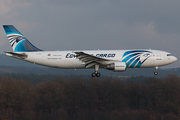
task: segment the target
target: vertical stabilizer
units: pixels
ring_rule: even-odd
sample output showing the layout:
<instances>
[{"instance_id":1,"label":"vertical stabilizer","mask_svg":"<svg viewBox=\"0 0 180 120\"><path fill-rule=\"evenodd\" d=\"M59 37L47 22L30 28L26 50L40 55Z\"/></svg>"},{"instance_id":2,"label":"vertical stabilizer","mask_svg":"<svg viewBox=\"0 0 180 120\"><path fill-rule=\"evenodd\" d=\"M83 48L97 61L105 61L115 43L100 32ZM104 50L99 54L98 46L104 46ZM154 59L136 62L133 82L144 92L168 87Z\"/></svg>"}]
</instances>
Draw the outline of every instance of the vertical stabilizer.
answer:
<instances>
[{"instance_id":1,"label":"vertical stabilizer","mask_svg":"<svg viewBox=\"0 0 180 120\"><path fill-rule=\"evenodd\" d=\"M39 49L29 42L13 25L3 25L5 31L8 39L12 48L14 52L26 52L37 51L41 51L43 50Z\"/></svg>"}]
</instances>

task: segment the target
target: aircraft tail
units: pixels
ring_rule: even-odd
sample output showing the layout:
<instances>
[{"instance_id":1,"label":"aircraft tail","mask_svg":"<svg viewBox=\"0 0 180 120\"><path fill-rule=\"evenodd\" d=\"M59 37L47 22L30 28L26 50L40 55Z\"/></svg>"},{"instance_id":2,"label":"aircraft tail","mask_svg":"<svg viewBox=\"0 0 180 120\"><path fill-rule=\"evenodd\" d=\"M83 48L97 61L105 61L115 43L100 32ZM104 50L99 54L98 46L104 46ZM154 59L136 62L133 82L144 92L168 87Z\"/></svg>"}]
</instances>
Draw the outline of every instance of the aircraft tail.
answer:
<instances>
[{"instance_id":1,"label":"aircraft tail","mask_svg":"<svg viewBox=\"0 0 180 120\"><path fill-rule=\"evenodd\" d=\"M41 51L43 50L39 49L29 42L13 25L3 25L5 31L8 39L14 52L26 52L37 51Z\"/></svg>"}]
</instances>

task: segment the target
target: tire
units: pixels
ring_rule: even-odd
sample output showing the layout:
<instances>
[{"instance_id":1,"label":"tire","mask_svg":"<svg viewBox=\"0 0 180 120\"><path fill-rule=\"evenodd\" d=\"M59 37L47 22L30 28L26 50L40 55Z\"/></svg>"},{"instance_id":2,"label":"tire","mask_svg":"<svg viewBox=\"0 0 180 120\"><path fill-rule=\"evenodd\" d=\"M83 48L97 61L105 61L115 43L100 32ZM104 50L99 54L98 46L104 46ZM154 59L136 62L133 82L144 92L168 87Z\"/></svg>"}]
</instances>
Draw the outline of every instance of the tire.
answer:
<instances>
[{"instance_id":1,"label":"tire","mask_svg":"<svg viewBox=\"0 0 180 120\"><path fill-rule=\"evenodd\" d=\"M99 77L102 75L99 73L97 73L96 76Z\"/></svg>"},{"instance_id":2,"label":"tire","mask_svg":"<svg viewBox=\"0 0 180 120\"><path fill-rule=\"evenodd\" d=\"M92 73L92 77L95 77L96 75L96 73Z\"/></svg>"},{"instance_id":3,"label":"tire","mask_svg":"<svg viewBox=\"0 0 180 120\"><path fill-rule=\"evenodd\" d=\"M158 72L154 72L154 75L158 75Z\"/></svg>"}]
</instances>

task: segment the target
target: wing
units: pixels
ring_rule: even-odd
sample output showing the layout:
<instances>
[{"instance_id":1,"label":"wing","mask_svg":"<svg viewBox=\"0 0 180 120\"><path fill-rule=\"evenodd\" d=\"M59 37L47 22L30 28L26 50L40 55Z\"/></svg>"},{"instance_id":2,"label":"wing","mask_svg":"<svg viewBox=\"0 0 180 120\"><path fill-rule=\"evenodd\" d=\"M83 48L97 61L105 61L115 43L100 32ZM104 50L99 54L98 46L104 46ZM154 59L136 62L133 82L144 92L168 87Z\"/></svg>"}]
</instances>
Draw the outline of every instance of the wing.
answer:
<instances>
[{"instance_id":1,"label":"wing","mask_svg":"<svg viewBox=\"0 0 180 120\"><path fill-rule=\"evenodd\" d=\"M99 65L102 67L104 66L105 67L109 64L116 62L118 61L114 60L108 59L97 57L93 55L88 54L83 52L73 52L76 54L76 58L80 60L80 61L85 63L86 68L89 68L93 66L98 64Z\"/></svg>"}]
</instances>

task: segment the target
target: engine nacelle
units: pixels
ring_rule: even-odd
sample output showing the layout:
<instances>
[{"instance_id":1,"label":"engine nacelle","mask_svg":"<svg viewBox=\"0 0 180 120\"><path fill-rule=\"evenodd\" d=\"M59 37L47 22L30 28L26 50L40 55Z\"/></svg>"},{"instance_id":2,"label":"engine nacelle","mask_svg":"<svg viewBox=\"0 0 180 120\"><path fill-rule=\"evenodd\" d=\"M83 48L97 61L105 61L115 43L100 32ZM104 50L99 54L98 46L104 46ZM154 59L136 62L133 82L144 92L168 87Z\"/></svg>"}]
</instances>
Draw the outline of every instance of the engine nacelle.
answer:
<instances>
[{"instance_id":1,"label":"engine nacelle","mask_svg":"<svg viewBox=\"0 0 180 120\"><path fill-rule=\"evenodd\" d=\"M107 69L109 70L113 70L115 72L121 72L126 71L126 63L124 62L117 62L107 65Z\"/></svg>"}]
</instances>

